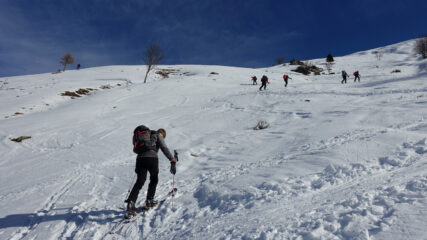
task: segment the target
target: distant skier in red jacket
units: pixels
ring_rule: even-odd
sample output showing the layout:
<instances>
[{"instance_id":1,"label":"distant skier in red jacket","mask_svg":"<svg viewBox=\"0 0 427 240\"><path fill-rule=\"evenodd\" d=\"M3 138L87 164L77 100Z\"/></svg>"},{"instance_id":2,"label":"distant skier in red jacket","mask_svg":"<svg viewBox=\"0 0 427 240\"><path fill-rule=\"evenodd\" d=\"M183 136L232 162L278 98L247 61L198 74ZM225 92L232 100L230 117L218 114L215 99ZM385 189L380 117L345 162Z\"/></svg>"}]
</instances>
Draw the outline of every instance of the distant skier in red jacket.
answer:
<instances>
[{"instance_id":1,"label":"distant skier in red jacket","mask_svg":"<svg viewBox=\"0 0 427 240\"><path fill-rule=\"evenodd\" d=\"M251 77L253 84L253 85L257 85L257 77L256 76L252 76L252 79Z\"/></svg>"},{"instance_id":2,"label":"distant skier in red jacket","mask_svg":"<svg viewBox=\"0 0 427 240\"><path fill-rule=\"evenodd\" d=\"M284 74L283 77L285 83L285 87L287 87L288 83L288 79L293 79L291 78L286 74Z\"/></svg>"},{"instance_id":3,"label":"distant skier in red jacket","mask_svg":"<svg viewBox=\"0 0 427 240\"><path fill-rule=\"evenodd\" d=\"M354 77L354 82L356 82L357 78L360 83L360 76L359 71L357 71L353 73L353 74L355 78Z\"/></svg>"}]
</instances>

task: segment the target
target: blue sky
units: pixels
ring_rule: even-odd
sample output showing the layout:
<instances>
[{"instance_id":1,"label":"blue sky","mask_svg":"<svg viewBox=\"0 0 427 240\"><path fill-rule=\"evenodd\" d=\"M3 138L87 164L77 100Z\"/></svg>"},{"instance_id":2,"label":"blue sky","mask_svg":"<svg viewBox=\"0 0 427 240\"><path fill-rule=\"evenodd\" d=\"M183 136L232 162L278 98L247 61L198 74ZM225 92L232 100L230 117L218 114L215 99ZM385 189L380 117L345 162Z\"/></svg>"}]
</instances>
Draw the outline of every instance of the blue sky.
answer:
<instances>
[{"instance_id":1,"label":"blue sky","mask_svg":"<svg viewBox=\"0 0 427 240\"><path fill-rule=\"evenodd\" d=\"M301 60L326 57L328 53L338 56L391 44L415 38L427 33L427 1L423 0L329 0L297 0L293 1L279 0L72 0L0 0L0 77L48 72L60 69L59 59L68 51L74 55L76 62L85 67L109 65L128 65L143 64L142 58L145 48L152 43L157 43L165 52L164 64L205 64L250 67L264 67L273 65L276 58L282 56L289 60L293 58Z\"/></svg>"}]
</instances>

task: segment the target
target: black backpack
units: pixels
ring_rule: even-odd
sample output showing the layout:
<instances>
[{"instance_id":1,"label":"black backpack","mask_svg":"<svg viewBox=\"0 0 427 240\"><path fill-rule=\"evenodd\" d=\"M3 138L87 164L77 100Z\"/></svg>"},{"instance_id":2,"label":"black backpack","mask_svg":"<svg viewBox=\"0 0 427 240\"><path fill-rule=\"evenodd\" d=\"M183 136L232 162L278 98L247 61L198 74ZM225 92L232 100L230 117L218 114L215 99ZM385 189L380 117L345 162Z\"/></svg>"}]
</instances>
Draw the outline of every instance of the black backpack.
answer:
<instances>
[{"instance_id":1,"label":"black backpack","mask_svg":"<svg viewBox=\"0 0 427 240\"><path fill-rule=\"evenodd\" d=\"M143 153L150 150L156 151L157 150L156 146L157 140L157 133L156 131L152 131L147 127L143 125L139 125L134 131L133 140L133 149L134 153L139 154Z\"/></svg>"},{"instance_id":2,"label":"black backpack","mask_svg":"<svg viewBox=\"0 0 427 240\"><path fill-rule=\"evenodd\" d=\"M265 83L266 81L267 83L268 79L264 74L261 80L261 82Z\"/></svg>"}]
</instances>

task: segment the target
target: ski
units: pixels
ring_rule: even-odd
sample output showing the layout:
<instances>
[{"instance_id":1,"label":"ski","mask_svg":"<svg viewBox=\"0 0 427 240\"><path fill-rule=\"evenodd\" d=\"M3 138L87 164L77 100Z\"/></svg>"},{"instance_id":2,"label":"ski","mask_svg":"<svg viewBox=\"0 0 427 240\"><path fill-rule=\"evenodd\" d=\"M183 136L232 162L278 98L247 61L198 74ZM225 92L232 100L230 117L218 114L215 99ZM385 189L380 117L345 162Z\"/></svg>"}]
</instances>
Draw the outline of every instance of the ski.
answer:
<instances>
[{"instance_id":1,"label":"ski","mask_svg":"<svg viewBox=\"0 0 427 240\"><path fill-rule=\"evenodd\" d=\"M151 209L156 208L160 206L170 197L174 196L178 189L174 188L164 196L160 198L158 202L155 206L151 207L146 207L145 202L144 202L143 206L138 208L136 213L126 213L123 219L115 225L113 229L108 233L113 234L117 234L127 223L134 222L141 213L143 214Z\"/></svg>"},{"instance_id":2,"label":"ski","mask_svg":"<svg viewBox=\"0 0 427 240\"><path fill-rule=\"evenodd\" d=\"M148 207L144 204L140 209L139 213L149 211L147 210L153 209L159 207L170 197L174 196L176 193L178 189L176 188L174 188L164 196L158 200L158 202L155 206L149 207Z\"/></svg>"}]
</instances>

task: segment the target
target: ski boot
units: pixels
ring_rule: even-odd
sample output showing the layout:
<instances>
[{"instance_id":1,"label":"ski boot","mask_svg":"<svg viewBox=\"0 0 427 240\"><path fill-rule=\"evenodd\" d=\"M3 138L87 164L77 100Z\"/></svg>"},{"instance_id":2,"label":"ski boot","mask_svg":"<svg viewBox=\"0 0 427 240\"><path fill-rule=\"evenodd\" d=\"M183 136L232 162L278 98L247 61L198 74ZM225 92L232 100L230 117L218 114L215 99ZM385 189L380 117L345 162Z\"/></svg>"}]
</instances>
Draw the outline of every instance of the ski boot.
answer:
<instances>
[{"instance_id":1,"label":"ski boot","mask_svg":"<svg viewBox=\"0 0 427 240\"><path fill-rule=\"evenodd\" d=\"M136 216L137 212L137 209L135 207L135 203L132 201L128 201L126 210L127 210L128 213L125 215L125 219L129 219L135 216Z\"/></svg>"},{"instance_id":2,"label":"ski boot","mask_svg":"<svg viewBox=\"0 0 427 240\"><path fill-rule=\"evenodd\" d=\"M145 206L146 208L150 208L155 207L158 203L158 201L153 199L147 199L146 202Z\"/></svg>"}]
</instances>

